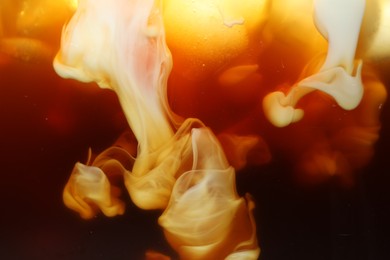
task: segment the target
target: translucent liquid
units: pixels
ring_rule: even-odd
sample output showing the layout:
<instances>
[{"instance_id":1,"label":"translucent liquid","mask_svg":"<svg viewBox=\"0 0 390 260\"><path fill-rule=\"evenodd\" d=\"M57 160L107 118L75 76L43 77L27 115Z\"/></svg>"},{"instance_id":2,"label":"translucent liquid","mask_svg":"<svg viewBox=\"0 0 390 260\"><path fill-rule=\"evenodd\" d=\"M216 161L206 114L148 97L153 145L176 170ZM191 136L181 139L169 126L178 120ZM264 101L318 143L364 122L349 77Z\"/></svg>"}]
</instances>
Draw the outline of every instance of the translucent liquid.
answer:
<instances>
[{"instance_id":1,"label":"translucent liquid","mask_svg":"<svg viewBox=\"0 0 390 260\"><path fill-rule=\"evenodd\" d=\"M168 97L172 110L180 116L199 118L219 135L230 133L259 136L264 142L247 157L250 167L238 172L238 188L241 195L248 192L254 196L257 206L255 213L263 259L318 259L345 258L357 259L362 255L376 259L382 257L386 248L382 242L386 233L384 227L389 213L385 203L389 195L385 184L388 180L386 158L388 139L388 112L384 112L382 135L377 147L376 156L368 166L360 168L369 162L378 129L380 107L371 105L378 92L374 91L373 98L366 102L373 110L361 108L347 112L337 107L331 98L314 92L299 103L307 111L303 122L279 130L268 123L261 111L260 100L268 91L281 88L296 81L306 62L298 62L300 55L292 47L274 46L247 52L249 57L237 58L237 65L245 60L258 67L251 77L230 89L220 83L218 72L196 82L179 76L182 66L174 66L168 89ZM112 219L97 218L88 223L82 222L61 206L61 192L74 162L86 160L88 147L92 146L96 152L111 144L127 125L114 94L99 90L94 86L88 86L56 78L49 61L36 64L24 63L4 55L0 57L1 71L1 118L4 123L1 130L4 165L2 187L8 211L2 215L8 225L2 238L5 242L4 258L11 256L21 257L104 258L132 258L141 259L147 248L173 255L155 222L160 213L139 211L127 200L128 208L124 216ZM341 172L332 177L332 167L321 167L328 157L337 159L338 154L331 156L334 149L341 152L355 169ZM373 127L373 137L365 135L360 140L346 130L360 125ZM291 176L296 176L305 183L315 183L314 189L302 189ZM228 157L230 145L221 139ZM349 189L339 188L340 179ZM306 166L305 160L318 163ZM254 39L252 43L256 47L259 42ZM313 172L322 174L312 176ZM238 157L233 153L230 158Z\"/></svg>"}]
</instances>

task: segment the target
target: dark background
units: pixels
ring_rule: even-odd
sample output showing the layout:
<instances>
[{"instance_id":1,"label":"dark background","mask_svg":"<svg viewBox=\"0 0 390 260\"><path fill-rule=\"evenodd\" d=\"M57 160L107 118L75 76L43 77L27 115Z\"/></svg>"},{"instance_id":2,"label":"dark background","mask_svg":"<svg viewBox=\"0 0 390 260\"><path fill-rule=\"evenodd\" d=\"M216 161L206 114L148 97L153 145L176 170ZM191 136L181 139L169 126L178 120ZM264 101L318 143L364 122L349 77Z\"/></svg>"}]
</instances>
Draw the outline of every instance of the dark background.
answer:
<instances>
[{"instance_id":1,"label":"dark background","mask_svg":"<svg viewBox=\"0 0 390 260\"><path fill-rule=\"evenodd\" d=\"M114 93L94 87L60 79L52 71L50 63L37 65L5 60L0 57L0 211L0 259L143 259L144 251L151 249L169 254L174 254L165 241L157 222L159 212L148 212L139 210L124 196L128 206L125 215L113 218L99 216L92 220L85 221L64 206L62 200L62 190L76 161L86 161L88 146L98 152L110 145L126 127L124 119ZM257 221L259 242L262 250L261 259L266 260L306 259L327 260L368 259L373 260L390 259L389 227L390 215L390 157L388 153L390 146L390 107L386 104L382 116L383 127L381 137L376 147L376 155L371 164L356 174L356 185L352 188L345 188L332 181L310 189L295 184L287 166L276 157L271 165L248 169L239 173L237 182L240 195L249 192L254 196L256 204L255 215Z\"/></svg>"}]
</instances>

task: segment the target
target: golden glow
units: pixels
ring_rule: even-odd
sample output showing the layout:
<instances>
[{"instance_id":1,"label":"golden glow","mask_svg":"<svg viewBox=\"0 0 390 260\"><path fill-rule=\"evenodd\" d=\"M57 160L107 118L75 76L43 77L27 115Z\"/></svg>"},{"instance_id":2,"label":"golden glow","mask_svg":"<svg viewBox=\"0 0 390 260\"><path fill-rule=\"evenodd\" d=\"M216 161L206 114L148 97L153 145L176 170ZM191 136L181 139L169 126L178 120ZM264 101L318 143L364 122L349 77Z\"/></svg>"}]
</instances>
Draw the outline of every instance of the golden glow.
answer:
<instances>
[{"instance_id":1,"label":"golden glow","mask_svg":"<svg viewBox=\"0 0 390 260\"><path fill-rule=\"evenodd\" d=\"M123 183L134 204L143 209L160 209L162 214L158 221L168 241L182 259L257 259L260 253L253 214L255 202L250 195L239 197L235 184L236 172L249 165L270 163L277 153L291 162L299 180L304 183L319 183L338 176L344 184L352 185L354 172L368 163L374 153L374 145L379 137L381 108L387 97L386 88L373 68L389 58L389 26L390 2L383 0L273 0L197 0L67 0L57 1L41 0L21 1L3 0L0 5L0 55L30 63L48 62L55 55L53 66L58 75L84 82L95 82L102 88L112 89L117 95L132 133L126 132L111 146L85 163L77 162L63 191L63 199L66 206L79 213L82 218L89 219L100 213L110 217L123 214L126 206L121 199ZM149 259L166 257L150 250L146 255ZM60 32L64 21L60 49L55 56ZM14 22L11 15L2 10L15 10ZM381 10L379 17L374 16L372 10Z\"/></svg>"},{"instance_id":2,"label":"golden glow","mask_svg":"<svg viewBox=\"0 0 390 260\"><path fill-rule=\"evenodd\" d=\"M77 0L60 0L56 1L48 0L2 0L0 3L0 52L4 53L14 58L25 62L36 63L48 62L56 52L58 47L58 41L60 37L60 33L64 22L68 20L76 9ZM7 25L5 29L2 25L3 23Z\"/></svg>"},{"instance_id":3,"label":"golden glow","mask_svg":"<svg viewBox=\"0 0 390 260\"><path fill-rule=\"evenodd\" d=\"M22 7L18 14L17 27L23 30L28 33L34 33L38 26L42 29L43 28L48 28L54 23L61 23L64 19L68 15L75 10L75 1L65 0L52 1L48 0L37 0L33 1L31 0L29 1L22 1Z\"/></svg>"},{"instance_id":4,"label":"golden glow","mask_svg":"<svg viewBox=\"0 0 390 260\"><path fill-rule=\"evenodd\" d=\"M69 0L70 4L70 7L74 10L76 10L78 5L78 0Z\"/></svg>"},{"instance_id":5,"label":"golden glow","mask_svg":"<svg viewBox=\"0 0 390 260\"><path fill-rule=\"evenodd\" d=\"M164 23L166 31L167 42L173 54L174 63L183 68L182 75L187 78L194 80L198 80L205 77L241 54L248 48L252 37L259 28L264 18L263 12L266 4L265 0L251 0L237 2L232 0L225 1L217 0L200 0L196 1L188 0L168 0L164 2Z\"/></svg>"},{"instance_id":6,"label":"golden glow","mask_svg":"<svg viewBox=\"0 0 390 260\"><path fill-rule=\"evenodd\" d=\"M386 0L377 0L377 6L375 10L377 11L376 16L379 12L380 21L375 23L377 27L375 29L376 32L368 47L367 56L371 59L375 60L376 62L380 62L384 60L387 60L390 55L390 36L388 32L390 25L390 1Z\"/></svg>"}]
</instances>

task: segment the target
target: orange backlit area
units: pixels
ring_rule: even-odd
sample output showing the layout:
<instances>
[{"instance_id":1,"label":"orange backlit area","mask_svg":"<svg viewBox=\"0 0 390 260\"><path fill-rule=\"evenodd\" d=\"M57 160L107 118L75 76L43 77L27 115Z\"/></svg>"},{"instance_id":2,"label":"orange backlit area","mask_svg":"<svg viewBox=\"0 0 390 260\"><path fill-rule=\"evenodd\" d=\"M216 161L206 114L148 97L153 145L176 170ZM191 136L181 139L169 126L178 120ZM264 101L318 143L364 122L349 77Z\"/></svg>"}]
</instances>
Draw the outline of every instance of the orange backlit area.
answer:
<instances>
[{"instance_id":1,"label":"orange backlit area","mask_svg":"<svg viewBox=\"0 0 390 260\"><path fill-rule=\"evenodd\" d=\"M39 109L40 119L56 138L66 140L91 118L78 113L89 108L89 96L105 105L93 111L104 123L82 143L84 156L72 161L73 167L64 183L62 199L66 207L78 213L82 219L93 220L102 215L123 220L134 211L151 212L169 250L147 247L143 251L145 259L258 259L263 251L262 231L267 235L267 229L257 217L256 212L268 198L258 198L262 192L256 190L246 172L253 171L260 176L276 166L289 173L276 178L292 179L291 186L304 190L321 189L330 183L342 189L354 189L360 172L369 166L376 153L376 147L382 131L381 113L387 99L386 70L390 56L389 12L390 6L386 0L290 0L247 0L243 1L223 0L65 0L55 1L41 0L19 1L3 0L0 4L0 86L22 85L21 92L30 93L25 86L33 85L39 95L52 97ZM39 98L24 94L23 109L34 112ZM109 140L94 148L93 139L110 135ZM85 100L81 100L68 89L81 93ZM48 92L44 84L51 84L55 89ZM5 132L11 135L12 129L5 127ZM16 92L9 99L21 96Z\"/></svg>"},{"instance_id":2,"label":"orange backlit area","mask_svg":"<svg viewBox=\"0 0 390 260\"><path fill-rule=\"evenodd\" d=\"M373 68L375 62L368 51L370 45L363 36L376 25L363 24L354 62L355 70L358 58L366 59L361 74L364 95L358 105L352 109L343 109L330 94L316 90L296 102L296 106L306 113L301 121L278 128L267 119L267 110L262 104L263 99L272 92L280 91L286 94L292 91L296 83L318 71L326 58L327 52L327 42L317 30L313 21L312 4L301 1L291 1L287 4L275 1L267 7L266 1L248 1L248 10L257 10L258 16L248 16L248 22L241 25L237 24L230 28L223 25L224 19L217 11L211 15L203 11L205 4L201 1L197 3L183 2L177 5L167 0L165 21L167 33L167 42L172 53L174 66L169 79L169 97L170 105L174 112L185 117L195 117L200 119L222 136L227 133L243 137L248 136L259 139L252 152L258 155L247 159L253 163L265 163L272 159L272 152L282 153L295 167L297 176L303 182L316 183L338 176L342 182L350 185L353 181L353 172L367 163L373 155L373 146L379 137L380 125L379 119L381 108L386 99L387 91ZM231 145L227 150L231 162L237 167L241 166L239 158L234 158ZM367 3L365 21L370 21L368 15L379 6ZM205 33L199 32L203 21L209 25ZM242 17L248 14L241 10ZM241 152L238 156L242 159L244 156ZM222 143L228 145L224 137Z\"/></svg>"}]
</instances>

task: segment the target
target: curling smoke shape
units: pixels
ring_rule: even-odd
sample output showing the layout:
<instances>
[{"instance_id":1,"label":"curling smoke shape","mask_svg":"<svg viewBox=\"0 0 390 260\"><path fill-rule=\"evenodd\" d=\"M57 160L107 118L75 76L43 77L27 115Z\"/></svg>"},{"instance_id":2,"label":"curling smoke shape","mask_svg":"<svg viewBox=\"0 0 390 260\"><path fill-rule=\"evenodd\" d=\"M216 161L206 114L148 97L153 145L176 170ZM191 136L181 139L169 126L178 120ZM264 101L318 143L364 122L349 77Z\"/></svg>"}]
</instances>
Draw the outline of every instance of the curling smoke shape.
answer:
<instances>
[{"instance_id":1,"label":"curling smoke shape","mask_svg":"<svg viewBox=\"0 0 390 260\"><path fill-rule=\"evenodd\" d=\"M247 1L239 8L231 1L188 1L118 0L114 3L104 0L84 0L79 2L76 13L64 29L60 51L55 58L54 68L60 76L86 82L96 82L101 88L110 88L116 92L133 134L126 133L112 146L85 164L77 163L64 190L64 203L85 218L90 218L102 211L107 216L122 215L126 207L120 199L119 182L124 179L127 190L136 205L144 209L164 209L159 221L169 242L183 259L190 258L257 259L259 253L252 211L254 205L250 197L240 198L235 189L235 169L243 168L249 163L267 163L271 158L271 149L286 154L303 180L318 182L336 174L347 184L352 182L354 170L365 165L373 155L373 146L379 137L380 124L379 115L387 94L384 86L371 67L376 58L390 55L388 50L375 51L365 36L366 32L381 31L381 26L371 19L371 10L385 7L385 1L314 1L314 15L316 27L311 23L311 7L307 1ZM227 106L239 111L219 127L215 123L222 115L215 108ZM265 70L280 58L286 76L277 77ZM337 15L332 12L332 6L339 4ZM293 9L307 10L304 16ZM347 42L344 38L346 34L353 34ZM192 102L205 99L201 105ZM206 19L208 27L200 26ZM283 58L288 63L285 70Z\"/></svg>"},{"instance_id":2,"label":"curling smoke shape","mask_svg":"<svg viewBox=\"0 0 390 260\"><path fill-rule=\"evenodd\" d=\"M175 133L170 125L166 97L166 82L171 66L171 56L165 44L160 4L151 0L128 1L120 0L113 4L105 0L93 1L81 1L73 18L64 30L61 49L54 62L55 71L63 77L72 78L85 82L96 81L101 87L113 89L117 93L129 124L138 142L137 153L135 159L129 152L119 147L111 147L86 166L78 162L64 191L64 201L67 206L79 212L82 217L91 218L100 210L107 216L122 214L124 210L123 204L118 197L118 189L110 184L110 178L123 174L126 187L134 203L144 209L165 209L160 222L173 246L182 258L202 258L206 256L226 257L231 254L247 254L248 259L257 259L259 252L256 240L255 227L251 210L253 206L251 201L239 198L235 190L234 171L229 165L220 146L212 132L196 119L186 119ZM242 234L238 235L230 231L232 225L246 227ZM190 230L184 227L192 227L194 221L198 221L199 230ZM120 163L119 156L123 157L128 163ZM208 229L217 225L216 231ZM85 31L95 28L86 35ZM190 219L180 218L187 215Z\"/></svg>"}]
</instances>

